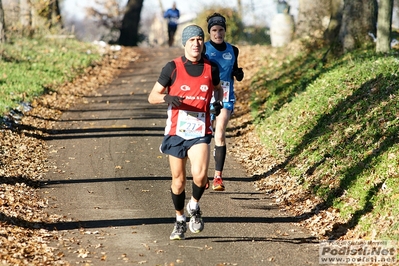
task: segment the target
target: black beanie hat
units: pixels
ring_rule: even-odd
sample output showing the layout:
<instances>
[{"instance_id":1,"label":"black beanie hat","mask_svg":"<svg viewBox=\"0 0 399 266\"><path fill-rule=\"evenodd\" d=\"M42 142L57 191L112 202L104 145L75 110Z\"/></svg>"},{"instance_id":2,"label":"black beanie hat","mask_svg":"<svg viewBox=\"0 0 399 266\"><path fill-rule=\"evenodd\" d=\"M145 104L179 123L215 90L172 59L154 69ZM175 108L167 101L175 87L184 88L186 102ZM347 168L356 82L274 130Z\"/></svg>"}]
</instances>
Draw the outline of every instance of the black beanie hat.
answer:
<instances>
[{"instance_id":1,"label":"black beanie hat","mask_svg":"<svg viewBox=\"0 0 399 266\"><path fill-rule=\"evenodd\" d=\"M226 25L225 18L220 16L214 16L216 17L211 17L208 21L208 33L210 33L210 30L212 26L217 25L222 26L226 31Z\"/></svg>"}]
</instances>

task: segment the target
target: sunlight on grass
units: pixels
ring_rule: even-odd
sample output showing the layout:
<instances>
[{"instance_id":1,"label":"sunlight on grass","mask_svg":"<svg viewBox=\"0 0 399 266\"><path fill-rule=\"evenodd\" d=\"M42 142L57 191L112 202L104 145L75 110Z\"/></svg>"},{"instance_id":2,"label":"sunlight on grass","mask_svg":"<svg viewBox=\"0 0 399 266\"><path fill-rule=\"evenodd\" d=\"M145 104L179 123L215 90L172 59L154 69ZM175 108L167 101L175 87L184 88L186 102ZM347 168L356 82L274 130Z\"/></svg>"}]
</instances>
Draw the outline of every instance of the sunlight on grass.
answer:
<instances>
[{"instance_id":1,"label":"sunlight on grass","mask_svg":"<svg viewBox=\"0 0 399 266\"><path fill-rule=\"evenodd\" d=\"M92 44L78 42L72 39L35 39L35 40L19 38L3 45L0 51L0 114L4 114L7 111L15 107L22 101L30 101L35 97L55 88L58 85L71 80L71 78L81 73L86 68L101 57Z\"/></svg>"},{"instance_id":2,"label":"sunlight on grass","mask_svg":"<svg viewBox=\"0 0 399 266\"><path fill-rule=\"evenodd\" d=\"M257 131L265 145L279 161L289 159L286 168L294 178L313 194L323 198L326 206L337 208L350 226L359 225L366 234L375 234L375 229L381 236L392 237L398 233L398 221L390 218L399 215L397 210L386 210L386 205L399 206L399 195L397 189L399 182L397 171L399 167L398 155L399 115L398 89L399 61L395 52L390 55L376 55L371 51L352 52L339 59L329 60L328 64L322 66L316 63L321 54L321 50L311 55L292 60L289 67L284 65L272 71L279 74L277 79L270 79L271 70L264 70L258 73L257 81L253 82L252 112L257 122ZM380 232L373 221L380 219L382 216L390 221L393 229L387 228Z\"/></svg>"}]
</instances>

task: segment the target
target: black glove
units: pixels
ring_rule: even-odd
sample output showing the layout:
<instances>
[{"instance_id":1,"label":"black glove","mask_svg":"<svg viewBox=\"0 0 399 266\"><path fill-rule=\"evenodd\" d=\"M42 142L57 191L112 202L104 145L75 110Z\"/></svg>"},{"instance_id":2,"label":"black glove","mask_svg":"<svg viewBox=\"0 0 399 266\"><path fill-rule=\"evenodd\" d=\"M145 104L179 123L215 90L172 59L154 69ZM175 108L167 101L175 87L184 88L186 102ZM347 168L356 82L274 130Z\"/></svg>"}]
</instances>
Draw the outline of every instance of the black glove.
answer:
<instances>
[{"instance_id":1,"label":"black glove","mask_svg":"<svg viewBox=\"0 0 399 266\"><path fill-rule=\"evenodd\" d=\"M180 106L184 98L179 96L172 96L168 94L166 94L163 99L164 99L165 102L173 106L173 107L177 107Z\"/></svg>"},{"instance_id":2,"label":"black glove","mask_svg":"<svg viewBox=\"0 0 399 266\"><path fill-rule=\"evenodd\" d=\"M220 114L222 107L223 109L223 105L222 101L219 100L212 103L213 108L211 108L210 112L216 116L218 116Z\"/></svg>"},{"instance_id":3,"label":"black glove","mask_svg":"<svg viewBox=\"0 0 399 266\"><path fill-rule=\"evenodd\" d=\"M244 77L244 73L242 68L239 68L237 69L232 72L232 76L235 77L237 81L241 81Z\"/></svg>"}]
</instances>

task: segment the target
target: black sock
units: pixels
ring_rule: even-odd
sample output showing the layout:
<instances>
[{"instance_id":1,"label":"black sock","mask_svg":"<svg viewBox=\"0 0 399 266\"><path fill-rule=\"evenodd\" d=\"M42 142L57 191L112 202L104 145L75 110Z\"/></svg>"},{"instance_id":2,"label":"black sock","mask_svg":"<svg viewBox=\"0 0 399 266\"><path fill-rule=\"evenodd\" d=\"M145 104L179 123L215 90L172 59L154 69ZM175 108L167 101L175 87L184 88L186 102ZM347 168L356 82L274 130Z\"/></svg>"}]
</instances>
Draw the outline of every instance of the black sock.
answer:
<instances>
[{"instance_id":1,"label":"black sock","mask_svg":"<svg viewBox=\"0 0 399 266\"><path fill-rule=\"evenodd\" d=\"M203 194L205 190L205 186L203 187L198 187L193 181L192 183L192 192L194 199L197 199L195 200L199 201Z\"/></svg>"},{"instance_id":2,"label":"black sock","mask_svg":"<svg viewBox=\"0 0 399 266\"><path fill-rule=\"evenodd\" d=\"M171 194L173 203L175 207L175 210L180 211L184 209L185 199L186 195L185 194L185 190L183 190L183 192L181 194L177 195L172 192L172 190L171 189Z\"/></svg>"},{"instance_id":3,"label":"black sock","mask_svg":"<svg viewBox=\"0 0 399 266\"><path fill-rule=\"evenodd\" d=\"M215 146L214 152L215 166L215 170L218 171L223 171L226 155L227 150L226 145L224 146Z\"/></svg>"}]
</instances>

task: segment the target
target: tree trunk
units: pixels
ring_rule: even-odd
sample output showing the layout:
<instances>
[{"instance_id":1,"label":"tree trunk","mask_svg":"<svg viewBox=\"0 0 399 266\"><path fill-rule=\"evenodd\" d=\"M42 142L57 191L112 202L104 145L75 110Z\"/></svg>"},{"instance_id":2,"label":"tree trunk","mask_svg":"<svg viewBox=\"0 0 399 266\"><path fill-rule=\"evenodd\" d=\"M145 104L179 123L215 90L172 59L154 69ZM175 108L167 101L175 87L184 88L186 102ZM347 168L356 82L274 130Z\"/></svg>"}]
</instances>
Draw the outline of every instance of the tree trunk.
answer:
<instances>
[{"instance_id":1,"label":"tree trunk","mask_svg":"<svg viewBox=\"0 0 399 266\"><path fill-rule=\"evenodd\" d=\"M299 6L297 22L295 26L295 37L298 38L310 36L310 37L323 38L325 32L328 28L330 23L331 13L331 0L299 0Z\"/></svg>"},{"instance_id":2,"label":"tree trunk","mask_svg":"<svg viewBox=\"0 0 399 266\"><path fill-rule=\"evenodd\" d=\"M328 43L332 43L336 41L341 25L342 20L343 4L344 4L343 0L331 0L330 13L330 18L329 23L327 29L324 34L324 38L326 39Z\"/></svg>"},{"instance_id":3,"label":"tree trunk","mask_svg":"<svg viewBox=\"0 0 399 266\"><path fill-rule=\"evenodd\" d=\"M393 17L392 19L393 23L393 27L397 29L399 28L399 0L394 0L393 13Z\"/></svg>"},{"instance_id":4,"label":"tree trunk","mask_svg":"<svg viewBox=\"0 0 399 266\"><path fill-rule=\"evenodd\" d=\"M386 53L390 51L390 50L392 23L393 0L379 0L378 13L377 34L376 51L379 52Z\"/></svg>"},{"instance_id":5,"label":"tree trunk","mask_svg":"<svg viewBox=\"0 0 399 266\"><path fill-rule=\"evenodd\" d=\"M237 8L239 17L242 19L243 13L243 8L241 0L237 0Z\"/></svg>"},{"instance_id":6,"label":"tree trunk","mask_svg":"<svg viewBox=\"0 0 399 266\"><path fill-rule=\"evenodd\" d=\"M378 7L376 0L344 0L344 7L343 12L342 23L339 34L339 38L344 52L346 52L358 48L362 47L365 43L372 41L368 34L371 33L375 35L376 31L376 23Z\"/></svg>"},{"instance_id":7,"label":"tree trunk","mask_svg":"<svg viewBox=\"0 0 399 266\"><path fill-rule=\"evenodd\" d=\"M0 43L4 43L6 41L5 28L4 12L3 9L2 0L0 0Z\"/></svg>"},{"instance_id":8,"label":"tree trunk","mask_svg":"<svg viewBox=\"0 0 399 266\"><path fill-rule=\"evenodd\" d=\"M19 1L20 5L20 23L22 28L21 31L23 36L30 36L32 33L32 18L30 1L28 0L21 0Z\"/></svg>"},{"instance_id":9,"label":"tree trunk","mask_svg":"<svg viewBox=\"0 0 399 266\"><path fill-rule=\"evenodd\" d=\"M126 11L122 21L122 25L120 31L120 35L118 43L125 46L137 46L139 39L139 35L138 31L139 29L140 15L143 3L143 0L129 0L126 7Z\"/></svg>"},{"instance_id":10,"label":"tree trunk","mask_svg":"<svg viewBox=\"0 0 399 266\"><path fill-rule=\"evenodd\" d=\"M52 1L51 1L49 9L50 9L50 11L48 15L49 28L56 26L61 20L61 15L59 6L59 2L58 0L54 0Z\"/></svg>"},{"instance_id":11,"label":"tree trunk","mask_svg":"<svg viewBox=\"0 0 399 266\"><path fill-rule=\"evenodd\" d=\"M160 9L161 11L161 13L162 17L165 12L166 11L163 6L162 1L163 0L158 0Z\"/></svg>"}]
</instances>

